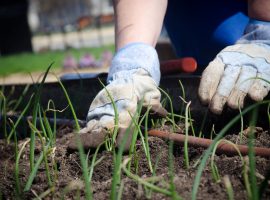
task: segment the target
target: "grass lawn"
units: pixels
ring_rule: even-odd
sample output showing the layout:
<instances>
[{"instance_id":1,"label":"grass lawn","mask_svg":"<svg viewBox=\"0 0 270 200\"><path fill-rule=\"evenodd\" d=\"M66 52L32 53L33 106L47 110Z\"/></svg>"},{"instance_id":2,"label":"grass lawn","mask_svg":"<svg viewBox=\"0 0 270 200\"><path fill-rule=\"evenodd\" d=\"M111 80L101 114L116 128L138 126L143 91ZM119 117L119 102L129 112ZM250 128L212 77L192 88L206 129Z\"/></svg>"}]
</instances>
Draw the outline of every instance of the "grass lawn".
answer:
<instances>
[{"instance_id":1,"label":"grass lawn","mask_svg":"<svg viewBox=\"0 0 270 200\"><path fill-rule=\"evenodd\" d=\"M41 53L27 53L17 54L9 56L0 56L0 76L6 76L15 73L20 73L18 72L24 73L40 71L45 71L47 67L48 67L50 63L55 62L51 70L56 70L62 68L62 63L64 58L67 53L71 53L77 60L86 53L91 53L97 59L99 58L103 51L107 50L114 51L114 45L109 45L111 46L107 46L96 48L73 49L65 51L53 51Z\"/></svg>"}]
</instances>

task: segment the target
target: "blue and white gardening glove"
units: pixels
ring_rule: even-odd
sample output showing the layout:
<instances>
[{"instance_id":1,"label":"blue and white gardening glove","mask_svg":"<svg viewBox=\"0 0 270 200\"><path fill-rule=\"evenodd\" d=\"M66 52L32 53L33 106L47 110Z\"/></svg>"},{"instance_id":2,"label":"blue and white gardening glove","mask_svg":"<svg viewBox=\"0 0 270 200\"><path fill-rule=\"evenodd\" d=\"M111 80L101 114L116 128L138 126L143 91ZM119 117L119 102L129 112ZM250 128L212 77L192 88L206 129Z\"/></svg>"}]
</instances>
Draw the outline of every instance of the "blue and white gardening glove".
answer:
<instances>
[{"instance_id":1,"label":"blue and white gardening glove","mask_svg":"<svg viewBox=\"0 0 270 200\"><path fill-rule=\"evenodd\" d=\"M229 46L222 50L203 72L199 88L199 96L203 104L209 104L210 109L213 113L220 114L222 111L225 104L234 109L238 109L238 106L243 107L245 97L248 94L253 100L258 101L262 100L268 93L270 89L270 85L262 79L270 81L270 22L264 22L251 19L245 30L245 34L239 39L235 45Z\"/></svg>"},{"instance_id":2,"label":"blue and white gardening glove","mask_svg":"<svg viewBox=\"0 0 270 200\"><path fill-rule=\"evenodd\" d=\"M119 50L113 59L108 76L106 89L101 90L97 95L91 104L87 117L87 127L80 131L82 140L84 147L88 148L95 147L101 143L107 135L113 133L113 129L115 128L115 113L112 102L108 95L109 92L116 106L119 122L118 126L119 130L117 140L117 144L121 143L122 138L124 134L122 130L126 130L130 125L132 121L131 117L135 114L139 101L142 101L145 107L151 106L153 110L166 114L166 111L162 107L160 103L161 94L158 88L160 77L160 69L158 57L155 49L148 45L140 43L132 43ZM125 147L129 147L130 136Z\"/></svg>"}]
</instances>

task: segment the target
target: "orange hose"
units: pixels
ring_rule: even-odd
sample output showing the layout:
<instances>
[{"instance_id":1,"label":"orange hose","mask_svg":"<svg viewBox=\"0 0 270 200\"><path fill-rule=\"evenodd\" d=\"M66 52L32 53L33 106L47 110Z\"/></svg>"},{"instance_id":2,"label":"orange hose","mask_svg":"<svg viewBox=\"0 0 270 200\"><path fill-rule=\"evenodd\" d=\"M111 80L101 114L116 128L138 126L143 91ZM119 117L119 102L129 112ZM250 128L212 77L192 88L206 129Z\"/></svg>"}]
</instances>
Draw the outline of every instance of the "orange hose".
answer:
<instances>
[{"instance_id":1,"label":"orange hose","mask_svg":"<svg viewBox=\"0 0 270 200\"><path fill-rule=\"evenodd\" d=\"M182 145L184 144L185 139L185 135L181 134L171 133L163 131L155 130L150 130L147 135L159 137L160 138L172 140ZM214 141L210 139L200 138L192 136L188 136L188 145L192 147L197 147L208 148L211 144ZM234 147L234 146L228 143L224 142L221 141L218 146L216 150L216 152L220 154L224 154L232 156L234 155L238 155L238 153ZM270 157L270 148L268 148L254 147L254 152L256 156L266 157ZM235 145L239 150L241 152L242 156L248 155L248 146L244 145Z\"/></svg>"}]
</instances>

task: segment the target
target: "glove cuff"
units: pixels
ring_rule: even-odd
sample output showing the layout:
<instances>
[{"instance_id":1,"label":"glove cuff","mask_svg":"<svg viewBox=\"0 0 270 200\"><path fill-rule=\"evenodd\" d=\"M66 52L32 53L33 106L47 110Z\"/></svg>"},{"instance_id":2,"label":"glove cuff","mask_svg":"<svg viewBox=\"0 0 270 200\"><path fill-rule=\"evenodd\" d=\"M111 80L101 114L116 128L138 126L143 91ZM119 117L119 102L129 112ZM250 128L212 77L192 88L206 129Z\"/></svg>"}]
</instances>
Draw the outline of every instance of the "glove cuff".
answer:
<instances>
[{"instance_id":1,"label":"glove cuff","mask_svg":"<svg viewBox=\"0 0 270 200\"><path fill-rule=\"evenodd\" d=\"M252 43L269 45L270 47L270 22L265 21L261 21L253 19L250 19L248 24L245 29L244 34L237 42L239 44L245 44Z\"/></svg>"},{"instance_id":2,"label":"glove cuff","mask_svg":"<svg viewBox=\"0 0 270 200\"><path fill-rule=\"evenodd\" d=\"M270 21L263 21L250 18L249 21L248 26L250 24L265 25L270 26Z\"/></svg>"},{"instance_id":3,"label":"glove cuff","mask_svg":"<svg viewBox=\"0 0 270 200\"><path fill-rule=\"evenodd\" d=\"M157 86L159 85L160 79L160 66L158 56L156 51L152 46L142 43L131 43L122 48L117 52L112 61L109 72L108 76L107 81L109 84L114 78L114 74L118 72L125 71L137 71L135 70L141 68L145 70L149 73L149 74L154 80ZM128 76L129 72L125 74Z\"/></svg>"}]
</instances>

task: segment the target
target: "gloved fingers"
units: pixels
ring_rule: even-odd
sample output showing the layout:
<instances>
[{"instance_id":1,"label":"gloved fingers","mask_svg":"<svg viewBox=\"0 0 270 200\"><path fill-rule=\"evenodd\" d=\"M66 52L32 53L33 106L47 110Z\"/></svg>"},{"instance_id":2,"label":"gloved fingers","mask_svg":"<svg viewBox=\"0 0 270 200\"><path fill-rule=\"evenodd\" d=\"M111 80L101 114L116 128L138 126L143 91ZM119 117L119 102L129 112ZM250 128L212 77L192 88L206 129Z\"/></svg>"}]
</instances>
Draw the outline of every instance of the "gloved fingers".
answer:
<instances>
[{"instance_id":1,"label":"gloved fingers","mask_svg":"<svg viewBox=\"0 0 270 200\"><path fill-rule=\"evenodd\" d=\"M160 118L165 118L168 114L168 112L165 108L164 109L160 103L158 104L151 105L150 114L152 116Z\"/></svg>"},{"instance_id":2,"label":"gloved fingers","mask_svg":"<svg viewBox=\"0 0 270 200\"><path fill-rule=\"evenodd\" d=\"M108 134L112 133L112 131L115 125L114 124L114 117L110 116L104 116L99 120L93 119L88 122L86 127L80 130L78 134L79 134L79 138L81 143L84 148L84 149L97 148L105 139ZM68 144L68 149L73 150L77 150L78 148L77 137L75 134L70 140Z\"/></svg>"},{"instance_id":3,"label":"gloved fingers","mask_svg":"<svg viewBox=\"0 0 270 200\"><path fill-rule=\"evenodd\" d=\"M162 106L159 100L158 100L150 102L153 104L143 104L141 112L143 114L145 114L149 108L149 115L153 118L166 118L166 117L168 113L166 109Z\"/></svg>"},{"instance_id":4,"label":"gloved fingers","mask_svg":"<svg viewBox=\"0 0 270 200\"><path fill-rule=\"evenodd\" d=\"M226 102L237 80L240 73L241 68L239 66L227 65L225 69L222 77L219 84L216 92L211 101L210 105L210 109L213 113L217 114L221 114L221 113Z\"/></svg>"},{"instance_id":5,"label":"gloved fingers","mask_svg":"<svg viewBox=\"0 0 270 200\"><path fill-rule=\"evenodd\" d=\"M267 73L260 73L260 71L257 75L257 77L254 81L251 87L248 92L249 96L255 101L259 101L263 100L265 96L267 96L268 93L270 89L270 84L266 81L269 81L270 79L270 75ZM263 79L265 80L262 80Z\"/></svg>"},{"instance_id":6,"label":"gloved fingers","mask_svg":"<svg viewBox=\"0 0 270 200\"><path fill-rule=\"evenodd\" d=\"M107 115L103 115L101 118L97 119L93 119L88 122L85 128L81 129L79 133L89 133L95 130L100 130L101 128L109 130L113 130L114 126L115 128L114 116Z\"/></svg>"},{"instance_id":7,"label":"gloved fingers","mask_svg":"<svg viewBox=\"0 0 270 200\"><path fill-rule=\"evenodd\" d=\"M153 105L159 103L160 103L161 95L160 91L159 91L157 86L155 82L148 74L145 70L138 70L138 72L137 73L133 75L134 91L138 99L141 100L143 99L143 104L146 105Z\"/></svg>"},{"instance_id":8,"label":"gloved fingers","mask_svg":"<svg viewBox=\"0 0 270 200\"><path fill-rule=\"evenodd\" d=\"M134 93L133 84L129 83L125 83L121 82L117 84L116 85L116 81L106 86L106 90L105 88L100 91L97 95L93 101L90 106L89 112L90 112L97 108L102 108L107 105L111 105L113 100L115 102L117 102L123 100L123 101L127 100L132 101L130 100L134 99ZM112 98L112 100L111 100L109 96L109 94Z\"/></svg>"},{"instance_id":9,"label":"gloved fingers","mask_svg":"<svg viewBox=\"0 0 270 200\"><path fill-rule=\"evenodd\" d=\"M99 120L93 120L89 121L86 127L80 130L79 135L71 138L68 144L68 149L71 150L77 150L78 146L77 137L79 137L81 143L85 150L86 149L96 148L107 139L105 138L107 137L112 137L113 129L117 127L114 123L114 118L110 119L109 121L105 119L106 122L103 121L104 117L103 117ZM118 128L119 126L117 136L116 145L119 146L120 142L123 138L123 127L128 127L131 121L131 117L126 117L125 120L122 120L121 123L119 121ZM132 133L131 136L128 136L124 150L128 149L130 145L132 136ZM110 126L111 128L108 127Z\"/></svg>"},{"instance_id":10,"label":"gloved fingers","mask_svg":"<svg viewBox=\"0 0 270 200\"><path fill-rule=\"evenodd\" d=\"M210 103L213 96L216 92L220 79L221 78L224 71L224 68L225 66L222 61L218 58L217 58L210 62L209 64L205 70L204 71L202 75L198 92L201 102L206 105Z\"/></svg>"},{"instance_id":11,"label":"gloved fingers","mask_svg":"<svg viewBox=\"0 0 270 200\"><path fill-rule=\"evenodd\" d=\"M227 104L230 108L237 109L239 105L241 109L242 107L243 109L244 101L244 100L250 88L254 81L254 79L252 78L256 77L257 71L257 69L252 66L246 65L248 66L243 66L242 65L240 74L234 88L233 89L228 98Z\"/></svg>"},{"instance_id":12,"label":"gloved fingers","mask_svg":"<svg viewBox=\"0 0 270 200\"><path fill-rule=\"evenodd\" d=\"M130 148L135 127L134 124L131 123L128 127L119 127L118 132L118 134L116 140L116 145L119 149L122 143L124 146L124 152L127 152ZM123 144L124 143L126 144Z\"/></svg>"},{"instance_id":13,"label":"gloved fingers","mask_svg":"<svg viewBox=\"0 0 270 200\"><path fill-rule=\"evenodd\" d=\"M104 142L107 135L108 134L106 130L105 129L101 129L97 130L96 128L96 131L92 131L91 133L86 132L82 133L77 136L76 135L70 139L69 143L68 144L68 149L73 151L78 150L78 143L77 138L78 136L81 143L85 150L86 149L97 148L103 142Z\"/></svg>"}]
</instances>

